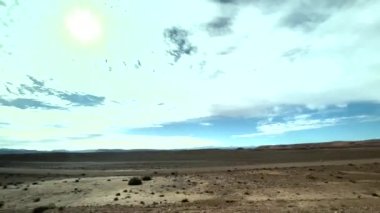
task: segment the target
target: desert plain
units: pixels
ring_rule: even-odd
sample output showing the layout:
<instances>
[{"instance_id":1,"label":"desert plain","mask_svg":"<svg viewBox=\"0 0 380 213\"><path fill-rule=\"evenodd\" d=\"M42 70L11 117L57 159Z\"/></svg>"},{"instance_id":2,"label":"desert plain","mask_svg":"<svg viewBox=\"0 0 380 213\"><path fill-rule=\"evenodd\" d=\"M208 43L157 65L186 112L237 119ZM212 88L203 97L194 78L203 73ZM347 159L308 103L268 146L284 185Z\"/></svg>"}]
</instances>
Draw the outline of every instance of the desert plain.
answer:
<instances>
[{"instance_id":1,"label":"desert plain","mask_svg":"<svg viewBox=\"0 0 380 213\"><path fill-rule=\"evenodd\" d=\"M359 142L342 142L263 147L255 148L186 150L136 150L132 151L112 150L100 150L93 152L76 153L72 152L54 152L11 154L0 154L0 212L159 212L335 212L380 212L380 140ZM141 185L128 185L133 176L143 180Z\"/></svg>"}]
</instances>

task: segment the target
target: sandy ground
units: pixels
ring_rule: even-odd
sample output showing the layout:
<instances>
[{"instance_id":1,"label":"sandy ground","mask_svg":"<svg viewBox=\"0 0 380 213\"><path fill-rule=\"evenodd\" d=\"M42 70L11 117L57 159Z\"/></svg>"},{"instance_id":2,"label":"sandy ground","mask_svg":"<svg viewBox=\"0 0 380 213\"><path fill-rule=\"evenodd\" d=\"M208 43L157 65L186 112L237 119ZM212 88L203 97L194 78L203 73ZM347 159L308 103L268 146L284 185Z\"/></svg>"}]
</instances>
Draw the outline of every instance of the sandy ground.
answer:
<instances>
[{"instance_id":1,"label":"sandy ground","mask_svg":"<svg viewBox=\"0 0 380 213\"><path fill-rule=\"evenodd\" d=\"M368 160L332 161L319 166L317 162L293 164L272 164L256 168L251 168L246 166L227 169L223 167L216 169L210 167L209 171L183 170L170 173L159 171L150 171L151 181L145 181L139 186L128 186L128 180L133 176L107 176L107 172L113 173L105 170L102 176L92 176L85 173L76 177L63 177L59 175L47 174L42 176L30 174L1 174L0 200L2 204L0 212L32 212L39 207L46 207L45 212L380 212L380 158Z\"/></svg>"},{"instance_id":2,"label":"sandy ground","mask_svg":"<svg viewBox=\"0 0 380 213\"><path fill-rule=\"evenodd\" d=\"M334 143L315 148L308 145L261 149L209 150L149 151L77 153L0 154L0 212L66 212L70 213L103 212L235 212L380 212L380 143L365 144L361 143ZM140 177L149 175L153 180L143 181L143 185L131 186L127 182L133 177Z\"/></svg>"}]
</instances>

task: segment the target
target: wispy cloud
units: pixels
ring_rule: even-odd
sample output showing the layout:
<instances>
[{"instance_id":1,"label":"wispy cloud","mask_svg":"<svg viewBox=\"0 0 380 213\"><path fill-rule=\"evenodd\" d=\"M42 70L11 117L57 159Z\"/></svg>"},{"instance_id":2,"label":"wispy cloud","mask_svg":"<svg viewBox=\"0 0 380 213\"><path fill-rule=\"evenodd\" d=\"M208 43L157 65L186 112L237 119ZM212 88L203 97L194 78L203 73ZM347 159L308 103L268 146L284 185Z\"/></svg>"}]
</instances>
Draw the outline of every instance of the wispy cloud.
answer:
<instances>
[{"instance_id":1,"label":"wispy cloud","mask_svg":"<svg viewBox=\"0 0 380 213\"><path fill-rule=\"evenodd\" d=\"M214 124L207 122L202 122L200 123L199 124L199 125L204 126L211 126Z\"/></svg>"},{"instance_id":2,"label":"wispy cloud","mask_svg":"<svg viewBox=\"0 0 380 213\"><path fill-rule=\"evenodd\" d=\"M186 30L178 28L179 27L171 27L173 28L166 29L164 32L164 37L168 39L170 43L174 44L175 46L176 47L168 51L170 55L174 56L174 61L178 61L182 56L183 55L189 55L193 54L196 50L196 47L192 45L188 39L188 33Z\"/></svg>"},{"instance_id":3,"label":"wispy cloud","mask_svg":"<svg viewBox=\"0 0 380 213\"><path fill-rule=\"evenodd\" d=\"M0 105L12 107L15 107L21 109L35 108L48 109L65 109L62 107L56 106L33 99L21 98L19 98L8 100L0 98Z\"/></svg>"},{"instance_id":4,"label":"wispy cloud","mask_svg":"<svg viewBox=\"0 0 380 213\"><path fill-rule=\"evenodd\" d=\"M283 122L263 122L258 124L256 128L256 132L246 134L234 135L231 137L242 138L249 138L268 135L276 135L294 131L300 131L304 130L317 129L326 127L339 125L345 123L349 121L353 121L357 122L360 121L364 121L369 118L366 116L341 117L336 117L321 119L315 119L311 118L311 115L304 115L296 116L291 120Z\"/></svg>"},{"instance_id":5,"label":"wispy cloud","mask_svg":"<svg viewBox=\"0 0 380 213\"><path fill-rule=\"evenodd\" d=\"M59 110L66 109L71 106L94 106L101 105L104 101L106 97L103 97L92 95L80 93L74 93L65 91L61 91L47 87L44 82L37 79L31 76L27 76L30 81L31 81L31 85L25 84L15 85L8 82L4 84L5 91L1 97L0 95L0 105L11 107L15 107L21 109L35 108L46 109L54 109Z\"/></svg>"}]
</instances>

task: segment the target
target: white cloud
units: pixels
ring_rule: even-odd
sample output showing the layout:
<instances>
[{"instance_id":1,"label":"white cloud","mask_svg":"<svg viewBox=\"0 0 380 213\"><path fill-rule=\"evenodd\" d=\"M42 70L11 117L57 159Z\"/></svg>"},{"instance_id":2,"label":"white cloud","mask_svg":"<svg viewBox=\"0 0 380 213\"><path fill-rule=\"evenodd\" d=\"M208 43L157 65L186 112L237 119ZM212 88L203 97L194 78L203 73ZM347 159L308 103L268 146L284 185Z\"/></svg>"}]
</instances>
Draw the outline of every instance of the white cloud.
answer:
<instances>
[{"instance_id":1,"label":"white cloud","mask_svg":"<svg viewBox=\"0 0 380 213\"><path fill-rule=\"evenodd\" d=\"M258 123L256 128L256 132L246 134L234 135L231 137L238 138L251 138L260 136L271 135L276 135L283 134L289 132L305 130L313 129L317 129L325 127L338 125L343 124L349 121L361 122L365 122L374 121L374 119L374 118L363 115L347 117L336 117L321 119L312 118L310 114L303 114L301 115L297 115L293 117L293 119L283 122L264 122Z\"/></svg>"},{"instance_id":2,"label":"white cloud","mask_svg":"<svg viewBox=\"0 0 380 213\"><path fill-rule=\"evenodd\" d=\"M335 125L337 122L337 120L333 118L329 119L310 119L308 120L304 119L300 119L283 123L274 123L259 125L257 128L258 133L246 134L234 136L237 137L253 137L265 135L270 135L281 134L292 131L297 131L310 129L314 129Z\"/></svg>"},{"instance_id":3,"label":"white cloud","mask_svg":"<svg viewBox=\"0 0 380 213\"><path fill-rule=\"evenodd\" d=\"M207 122L202 122L200 123L199 124L199 125L204 126L211 126L214 124Z\"/></svg>"}]
</instances>

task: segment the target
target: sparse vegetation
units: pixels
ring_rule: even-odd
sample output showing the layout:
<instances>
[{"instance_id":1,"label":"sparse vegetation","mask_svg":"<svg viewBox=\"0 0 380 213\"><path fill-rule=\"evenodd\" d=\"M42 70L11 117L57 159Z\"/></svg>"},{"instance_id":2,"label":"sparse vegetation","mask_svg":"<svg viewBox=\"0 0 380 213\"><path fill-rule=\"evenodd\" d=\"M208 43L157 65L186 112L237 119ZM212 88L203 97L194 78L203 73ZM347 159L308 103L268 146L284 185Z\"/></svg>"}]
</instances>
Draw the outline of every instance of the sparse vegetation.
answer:
<instances>
[{"instance_id":1,"label":"sparse vegetation","mask_svg":"<svg viewBox=\"0 0 380 213\"><path fill-rule=\"evenodd\" d=\"M306 176L306 178L311 180L315 180L318 179L314 176L309 174L309 175Z\"/></svg>"},{"instance_id":2,"label":"sparse vegetation","mask_svg":"<svg viewBox=\"0 0 380 213\"><path fill-rule=\"evenodd\" d=\"M0 207L1 209L4 205L4 201L0 201Z\"/></svg>"},{"instance_id":3,"label":"sparse vegetation","mask_svg":"<svg viewBox=\"0 0 380 213\"><path fill-rule=\"evenodd\" d=\"M116 196L120 196L120 193L116 193L115 197Z\"/></svg>"},{"instance_id":4,"label":"sparse vegetation","mask_svg":"<svg viewBox=\"0 0 380 213\"><path fill-rule=\"evenodd\" d=\"M149 181L153 179L149 176L143 176L142 179L144 181Z\"/></svg>"},{"instance_id":5,"label":"sparse vegetation","mask_svg":"<svg viewBox=\"0 0 380 213\"><path fill-rule=\"evenodd\" d=\"M140 178L134 177L132 178L128 181L128 185L142 185L142 182Z\"/></svg>"},{"instance_id":6,"label":"sparse vegetation","mask_svg":"<svg viewBox=\"0 0 380 213\"><path fill-rule=\"evenodd\" d=\"M118 201L118 197L116 197L115 196L114 201Z\"/></svg>"},{"instance_id":7,"label":"sparse vegetation","mask_svg":"<svg viewBox=\"0 0 380 213\"><path fill-rule=\"evenodd\" d=\"M41 201L40 200L40 198L36 198L32 201L37 202Z\"/></svg>"},{"instance_id":8,"label":"sparse vegetation","mask_svg":"<svg viewBox=\"0 0 380 213\"><path fill-rule=\"evenodd\" d=\"M51 205L37 207L33 209L33 213L42 213L50 209L54 209L57 207L53 204L49 204Z\"/></svg>"},{"instance_id":9,"label":"sparse vegetation","mask_svg":"<svg viewBox=\"0 0 380 213\"><path fill-rule=\"evenodd\" d=\"M186 197L184 200L183 198L181 202L183 203L188 202L189 202L189 201Z\"/></svg>"}]
</instances>

